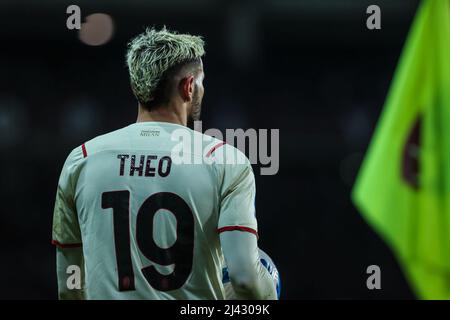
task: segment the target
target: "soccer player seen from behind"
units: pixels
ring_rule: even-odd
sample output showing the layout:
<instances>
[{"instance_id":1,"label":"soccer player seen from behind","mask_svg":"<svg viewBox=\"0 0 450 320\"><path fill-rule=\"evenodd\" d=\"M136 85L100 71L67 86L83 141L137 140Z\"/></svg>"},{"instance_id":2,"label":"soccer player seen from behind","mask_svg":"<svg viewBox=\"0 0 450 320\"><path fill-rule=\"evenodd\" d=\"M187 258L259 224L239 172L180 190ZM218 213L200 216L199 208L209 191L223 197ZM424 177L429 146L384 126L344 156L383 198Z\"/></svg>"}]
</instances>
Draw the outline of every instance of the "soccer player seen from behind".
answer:
<instances>
[{"instance_id":1,"label":"soccer player seen from behind","mask_svg":"<svg viewBox=\"0 0 450 320\"><path fill-rule=\"evenodd\" d=\"M203 93L203 68L204 42L200 37L163 30L148 29L130 42L126 57L132 90L138 102L138 114L136 123L85 142L70 153L63 167L58 185L53 220L53 243L57 248L57 269L59 299L226 299L222 276L222 268L225 264L237 299L277 299L277 294L274 282L269 272L260 262L257 243L257 224L254 205L255 185L252 169L248 159L237 149L216 139L187 128L188 121L199 120ZM80 285L68 286L68 267L80 269ZM200 140L200 148L195 145Z\"/></svg>"}]
</instances>

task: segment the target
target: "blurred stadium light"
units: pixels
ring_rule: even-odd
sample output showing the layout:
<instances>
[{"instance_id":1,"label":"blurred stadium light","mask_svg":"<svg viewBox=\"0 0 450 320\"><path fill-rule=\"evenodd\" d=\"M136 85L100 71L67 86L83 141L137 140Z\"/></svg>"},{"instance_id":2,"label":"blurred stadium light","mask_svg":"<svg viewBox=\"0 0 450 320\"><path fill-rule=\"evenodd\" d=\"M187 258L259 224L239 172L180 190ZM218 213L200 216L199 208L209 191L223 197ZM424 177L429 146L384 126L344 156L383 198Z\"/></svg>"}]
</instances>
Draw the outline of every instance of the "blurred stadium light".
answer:
<instances>
[{"instance_id":1,"label":"blurred stadium light","mask_svg":"<svg viewBox=\"0 0 450 320\"><path fill-rule=\"evenodd\" d=\"M112 18L110 15L102 13L95 13L89 15L85 17L86 22L81 25L81 29L79 31L79 37L82 42L88 45L95 46L106 44L112 37L114 32L114 23Z\"/></svg>"},{"instance_id":2,"label":"blurred stadium light","mask_svg":"<svg viewBox=\"0 0 450 320\"><path fill-rule=\"evenodd\" d=\"M20 98L12 96L0 96L0 148L4 148L13 146L23 140L27 131L21 129L27 126L27 115L26 108Z\"/></svg>"},{"instance_id":3,"label":"blurred stadium light","mask_svg":"<svg viewBox=\"0 0 450 320\"><path fill-rule=\"evenodd\" d=\"M61 124L61 130L65 138L75 142L82 138L87 139L95 132L95 128L101 126L100 106L91 97L85 96L79 96L68 101L66 105L63 106Z\"/></svg>"}]
</instances>

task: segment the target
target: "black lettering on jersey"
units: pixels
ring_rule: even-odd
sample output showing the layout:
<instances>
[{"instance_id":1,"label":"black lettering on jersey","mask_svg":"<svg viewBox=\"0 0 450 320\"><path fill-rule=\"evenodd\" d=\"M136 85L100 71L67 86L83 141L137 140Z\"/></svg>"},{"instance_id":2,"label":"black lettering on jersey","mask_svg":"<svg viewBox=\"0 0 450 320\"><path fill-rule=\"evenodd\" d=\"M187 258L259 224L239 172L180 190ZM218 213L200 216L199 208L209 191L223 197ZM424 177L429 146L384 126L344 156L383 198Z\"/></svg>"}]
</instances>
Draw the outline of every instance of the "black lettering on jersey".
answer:
<instances>
[{"instance_id":1,"label":"black lettering on jersey","mask_svg":"<svg viewBox=\"0 0 450 320\"><path fill-rule=\"evenodd\" d=\"M157 158L157 156L153 155L148 155L147 158L145 172L145 176L148 177L154 177L155 175L155 168L153 167L151 167L151 160L156 160Z\"/></svg>"},{"instance_id":2,"label":"black lettering on jersey","mask_svg":"<svg viewBox=\"0 0 450 320\"><path fill-rule=\"evenodd\" d=\"M140 176L142 176L143 172L145 156L144 155L140 156L140 162L138 167L135 166L136 155L132 155L131 157L130 172L130 176L134 176L134 173L137 169L139 177Z\"/></svg>"},{"instance_id":3,"label":"black lettering on jersey","mask_svg":"<svg viewBox=\"0 0 450 320\"><path fill-rule=\"evenodd\" d=\"M171 159L169 156L165 156L160 159L158 167L158 174L162 177L167 177L170 173L172 160ZM163 166L165 162L166 164L165 169L163 169Z\"/></svg>"},{"instance_id":4,"label":"black lettering on jersey","mask_svg":"<svg viewBox=\"0 0 450 320\"><path fill-rule=\"evenodd\" d=\"M159 159L157 155L138 155L120 154L116 156L120 161L120 166L119 175L122 176L125 174L126 165L128 169L128 163L129 163L129 174L131 177L135 176L135 172L138 171L136 176L155 177L155 176L166 177L170 174L171 170L172 160L170 156L164 156ZM139 163L140 164L136 165L136 158L139 157ZM127 159L131 160L128 162ZM157 164L154 162L158 162Z\"/></svg>"},{"instance_id":5,"label":"black lettering on jersey","mask_svg":"<svg viewBox=\"0 0 450 320\"><path fill-rule=\"evenodd\" d=\"M124 172L125 160L129 158L129 155L127 154L120 154L116 157L119 159L120 159L120 170L119 175L122 176L124 175Z\"/></svg>"}]
</instances>

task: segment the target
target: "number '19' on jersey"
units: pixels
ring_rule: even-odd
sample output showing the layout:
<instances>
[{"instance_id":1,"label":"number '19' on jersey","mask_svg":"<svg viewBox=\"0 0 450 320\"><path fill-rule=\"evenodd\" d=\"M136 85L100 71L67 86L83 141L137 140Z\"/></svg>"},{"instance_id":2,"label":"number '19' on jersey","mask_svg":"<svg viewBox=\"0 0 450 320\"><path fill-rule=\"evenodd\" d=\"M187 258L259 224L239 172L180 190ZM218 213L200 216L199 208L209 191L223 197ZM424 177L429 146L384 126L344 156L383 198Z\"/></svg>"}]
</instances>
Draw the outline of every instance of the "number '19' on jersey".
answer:
<instances>
[{"instance_id":1,"label":"number '19' on jersey","mask_svg":"<svg viewBox=\"0 0 450 320\"><path fill-rule=\"evenodd\" d=\"M223 231L236 230L258 233L254 207L255 189L253 172L248 159L237 149L220 141L176 124L160 122L140 122L95 138L74 149L67 158L59 179L53 221L53 243L61 247L82 246L85 266L85 292L88 299L225 299L222 278L223 257L218 234Z\"/></svg>"}]
</instances>

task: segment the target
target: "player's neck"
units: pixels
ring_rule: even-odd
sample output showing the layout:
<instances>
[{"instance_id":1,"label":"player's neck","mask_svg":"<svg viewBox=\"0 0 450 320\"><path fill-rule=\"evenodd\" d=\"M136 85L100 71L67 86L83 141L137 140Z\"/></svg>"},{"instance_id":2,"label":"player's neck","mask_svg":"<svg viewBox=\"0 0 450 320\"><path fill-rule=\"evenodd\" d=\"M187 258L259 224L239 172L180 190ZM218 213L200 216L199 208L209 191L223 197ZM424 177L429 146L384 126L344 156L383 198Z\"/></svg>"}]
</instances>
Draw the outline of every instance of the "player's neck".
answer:
<instances>
[{"instance_id":1,"label":"player's neck","mask_svg":"<svg viewBox=\"0 0 450 320\"><path fill-rule=\"evenodd\" d=\"M183 108L167 105L169 106L163 106L150 111L146 109L139 105L138 110L137 122L147 122L152 121L173 123L185 126L187 126L187 111Z\"/></svg>"}]
</instances>

